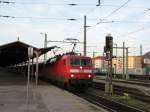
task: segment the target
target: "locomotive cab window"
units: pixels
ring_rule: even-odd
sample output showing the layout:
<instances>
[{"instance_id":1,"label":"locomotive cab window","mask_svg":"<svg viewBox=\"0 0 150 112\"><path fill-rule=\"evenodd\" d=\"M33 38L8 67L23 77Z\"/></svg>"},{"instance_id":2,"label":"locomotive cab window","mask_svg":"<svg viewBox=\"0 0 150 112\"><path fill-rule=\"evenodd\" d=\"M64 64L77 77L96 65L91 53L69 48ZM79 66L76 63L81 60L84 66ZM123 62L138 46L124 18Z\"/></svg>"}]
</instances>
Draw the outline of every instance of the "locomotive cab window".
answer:
<instances>
[{"instance_id":1,"label":"locomotive cab window","mask_svg":"<svg viewBox=\"0 0 150 112\"><path fill-rule=\"evenodd\" d=\"M71 65L74 66L91 66L91 60L90 59L86 59L76 58L72 58L71 61Z\"/></svg>"},{"instance_id":2,"label":"locomotive cab window","mask_svg":"<svg viewBox=\"0 0 150 112\"><path fill-rule=\"evenodd\" d=\"M80 59L76 58L72 58L71 61L71 65L76 66L80 66Z\"/></svg>"},{"instance_id":3,"label":"locomotive cab window","mask_svg":"<svg viewBox=\"0 0 150 112\"><path fill-rule=\"evenodd\" d=\"M81 66L91 66L91 60L89 59L81 59Z\"/></svg>"}]
</instances>

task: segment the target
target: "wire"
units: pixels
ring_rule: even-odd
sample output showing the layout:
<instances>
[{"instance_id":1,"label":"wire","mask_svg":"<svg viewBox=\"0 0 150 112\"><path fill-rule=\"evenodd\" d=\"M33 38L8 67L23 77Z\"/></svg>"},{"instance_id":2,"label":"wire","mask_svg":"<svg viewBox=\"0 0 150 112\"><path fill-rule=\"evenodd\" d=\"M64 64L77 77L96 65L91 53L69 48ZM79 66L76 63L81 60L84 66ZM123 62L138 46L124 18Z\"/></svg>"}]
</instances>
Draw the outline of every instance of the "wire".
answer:
<instances>
[{"instance_id":1,"label":"wire","mask_svg":"<svg viewBox=\"0 0 150 112\"><path fill-rule=\"evenodd\" d=\"M54 20L66 20L73 21L77 21L79 19L71 18L51 18L37 17L26 17L12 16L4 15L0 15L0 17L7 18L16 18L29 19L41 19Z\"/></svg>"},{"instance_id":2,"label":"wire","mask_svg":"<svg viewBox=\"0 0 150 112\"><path fill-rule=\"evenodd\" d=\"M85 4L71 3L56 3L42 2L17 2L3 1L0 0L0 4L16 4L31 5L37 5L38 4L43 5L58 6L68 5L69 6L94 6L109 7L119 7L119 5L114 5L106 4L102 4L99 0L97 5L95 4ZM145 9L149 9L145 7L140 6L142 7L138 6L128 6L125 8L136 8Z\"/></svg>"},{"instance_id":3,"label":"wire","mask_svg":"<svg viewBox=\"0 0 150 112\"><path fill-rule=\"evenodd\" d=\"M149 23L150 21L135 21L123 20L112 20L112 23Z\"/></svg>"},{"instance_id":4,"label":"wire","mask_svg":"<svg viewBox=\"0 0 150 112\"><path fill-rule=\"evenodd\" d=\"M101 20L94 25L90 26L90 28L88 29L90 29L100 24L101 23L103 23L104 21L105 20L114 14L122 8L128 3L132 0L127 0L126 2L116 9L114 10L109 14L102 19L99 19ZM115 21L108 21L110 22L104 22L106 23L113 23Z\"/></svg>"},{"instance_id":5,"label":"wire","mask_svg":"<svg viewBox=\"0 0 150 112\"><path fill-rule=\"evenodd\" d=\"M42 4L45 5L52 5L50 6L55 5L53 6L59 5L57 6L64 5L75 6L80 5L87 6L92 5L96 5L94 4L84 4L70 3L56 3L42 2L16 2L2 1L0 0L0 3L7 4L17 4L30 5Z\"/></svg>"},{"instance_id":6,"label":"wire","mask_svg":"<svg viewBox=\"0 0 150 112\"><path fill-rule=\"evenodd\" d=\"M22 17L14 16L0 15L0 17L7 18L16 18L29 19L42 19L55 20L67 20L74 21L81 20L81 18L76 18L78 19L74 18L51 18L37 17ZM110 20L106 21L102 21L101 23L121 23L119 22L128 23L149 23L150 21L136 21L122 20ZM95 18L88 18L88 20L98 20ZM92 27L91 25L90 27Z\"/></svg>"},{"instance_id":7,"label":"wire","mask_svg":"<svg viewBox=\"0 0 150 112\"><path fill-rule=\"evenodd\" d=\"M132 34L142 31L146 29L149 29L150 28L150 24L149 26L143 27L131 32L130 32L126 34L121 35L118 37L125 37Z\"/></svg>"},{"instance_id":8,"label":"wire","mask_svg":"<svg viewBox=\"0 0 150 112\"><path fill-rule=\"evenodd\" d=\"M7 4L14 4L15 2L4 1L0 1L0 3Z\"/></svg>"},{"instance_id":9,"label":"wire","mask_svg":"<svg viewBox=\"0 0 150 112\"><path fill-rule=\"evenodd\" d=\"M101 20L99 20L101 21L96 24L100 24L102 20L104 20L108 18L118 11L122 8L128 3L132 0L128 0L118 8L116 9L106 16Z\"/></svg>"},{"instance_id":10,"label":"wire","mask_svg":"<svg viewBox=\"0 0 150 112\"><path fill-rule=\"evenodd\" d=\"M148 9L148 8L140 6L126 6L126 8L130 8L141 9ZM119 5L115 5L105 4L100 6L104 7L119 7Z\"/></svg>"}]
</instances>

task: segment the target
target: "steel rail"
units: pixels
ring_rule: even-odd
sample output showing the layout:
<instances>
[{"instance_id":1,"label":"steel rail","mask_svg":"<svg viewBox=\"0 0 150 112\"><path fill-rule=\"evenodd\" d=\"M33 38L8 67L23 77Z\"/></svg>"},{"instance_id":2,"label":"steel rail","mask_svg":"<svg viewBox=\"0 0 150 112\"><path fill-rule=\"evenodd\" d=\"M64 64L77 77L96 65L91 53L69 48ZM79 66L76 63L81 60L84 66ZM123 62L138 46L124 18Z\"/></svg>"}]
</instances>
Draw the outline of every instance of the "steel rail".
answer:
<instances>
[{"instance_id":1,"label":"steel rail","mask_svg":"<svg viewBox=\"0 0 150 112\"><path fill-rule=\"evenodd\" d=\"M86 100L92 103L105 109L111 112L143 112L145 111L129 106L122 103L116 102L108 99L101 96L95 95L97 94L89 93L83 93L81 94L75 94L80 97L81 97Z\"/></svg>"}]
</instances>

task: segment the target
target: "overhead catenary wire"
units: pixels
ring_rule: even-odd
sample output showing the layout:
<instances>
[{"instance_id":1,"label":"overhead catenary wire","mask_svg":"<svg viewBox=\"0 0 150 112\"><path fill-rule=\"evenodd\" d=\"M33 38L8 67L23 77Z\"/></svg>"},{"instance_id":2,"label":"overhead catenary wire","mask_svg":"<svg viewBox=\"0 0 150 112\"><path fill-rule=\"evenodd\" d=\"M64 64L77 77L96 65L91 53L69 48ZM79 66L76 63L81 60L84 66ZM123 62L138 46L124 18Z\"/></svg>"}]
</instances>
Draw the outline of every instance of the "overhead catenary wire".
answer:
<instances>
[{"instance_id":1,"label":"overhead catenary wire","mask_svg":"<svg viewBox=\"0 0 150 112\"><path fill-rule=\"evenodd\" d=\"M76 19L72 18L69 19L65 18L51 18L37 17L22 17L8 16L4 16L2 17L8 18L22 18L25 19L25 18L29 19L27 18L32 19L39 19L54 20L69 20L73 21L78 20L82 20L80 18ZM148 21L127 21L117 20L113 20L107 21L102 19L101 18L100 23L117 23L118 22L131 23L146 22L150 22ZM93 4L79 4L73 3L69 5L75 6L78 5L95 5ZM121 6L118 8L116 9L117 11L114 10L113 13L113 14L110 13L110 17L112 15L119 10L120 8L121 7L124 7L122 6ZM80 35L79 33L77 36L76 34L76 37ZM51 4L54 5L58 5L56 4ZM61 5L65 5L67 4L63 4ZM128 2L131 0L126 1ZM103 6L103 4L100 5ZM127 4L126 2L125 5ZM57 4L60 5L62 4ZM115 6L117 6L116 4ZM75 37L74 35L73 37ZM7 1L6 2L7 4ZM3 16L0 16L1 17Z\"/></svg>"},{"instance_id":2,"label":"overhead catenary wire","mask_svg":"<svg viewBox=\"0 0 150 112\"><path fill-rule=\"evenodd\" d=\"M40 19L55 20L63 20L78 21L83 19L80 18L55 18L41 17L35 17L21 16L14 16L4 15L0 15L0 17L7 18L13 18L28 19ZM106 21L101 21L101 23L149 23L150 21L141 21L127 20L108 20ZM89 18L86 20L94 20L94 21L98 19L99 18ZM90 25L89 27L91 27Z\"/></svg>"},{"instance_id":3,"label":"overhead catenary wire","mask_svg":"<svg viewBox=\"0 0 150 112\"><path fill-rule=\"evenodd\" d=\"M22 16L23 17L19 16L15 16L5 15L0 15L0 17L7 18L14 18L27 19L40 19L53 20L66 20L73 21L77 21L79 19L73 18L55 18L41 17L34 17Z\"/></svg>"},{"instance_id":4,"label":"overhead catenary wire","mask_svg":"<svg viewBox=\"0 0 150 112\"><path fill-rule=\"evenodd\" d=\"M108 18L114 14L122 8L128 3L132 0L127 0L126 2L116 9L111 12L111 13L106 16L101 20L99 21L101 22L95 23L98 24L102 22L100 21L107 19Z\"/></svg>"},{"instance_id":5,"label":"overhead catenary wire","mask_svg":"<svg viewBox=\"0 0 150 112\"><path fill-rule=\"evenodd\" d=\"M15 4L30 5L40 5L38 4L42 5L46 5L57 6L66 6L64 5L73 6L93 6L97 5L95 6L108 7L119 7L119 5L114 4L116 5L110 4L102 4L100 1L100 4L86 4L80 3L82 4L76 3L56 3L42 2L16 2L4 1L0 0L0 4L14 4L15 6ZM126 8L130 8L141 9L149 9L149 7L145 8L147 7L139 6L126 6Z\"/></svg>"},{"instance_id":6,"label":"overhead catenary wire","mask_svg":"<svg viewBox=\"0 0 150 112\"><path fill-rule=\"evenodd\" d=\"M95 23L97 24L91 25L89 29L90 29L100 24L100 23L104 23L102 22L114 14L122 8L128 3L132 0L127 0L127 1L116 9L114 10L106 16L99 20L99 22ZM108 23L113 23L115 21L108 21L110 22L105 22Z\"/></svg>"},{"instance_id":7,"label":"overhead catenary wire","mask_svg":"<svg viewBox=\"0 0 150 112\"><path fill-rule=\"evenodd\" d=\"M0 0L1 5L2 3L5 4L14 4L15 2L6 1L2 1Z\"/></svg>"},{"instance_id":8,"label":"overhead catenary wire","mask_svg":"<svg viewBox=\"0 0 150 112\"><path fill-rule=\"evenodd\" d=\"M87 7L91 6L95 6L108 7L119 7L119 5L114 4L116 5L110 4L102 4L101 2L97 4L91 3L93 4L89 4L77 3L57 3L43 2L15 2L11 1L13 2L8 1L4 1L0 0L0 4L11 4L16 5L14 4L28 5L40 5L38 4L43 5L58 6L66 6L64 5L73 6L89 6ZM135 6L126 6L126 8L132 8L145 9L149 9L149 7Z\"/></svg>"},{"instance_id":9,"label":"overhead catenary wire","mask_svg":"<svg viewBox=\"0 0 150 112\"><path fill-rule=\"evenodd\" d=\"M150 28L150 25L149 25L145 27L143 27L138 29L125 34L120 35L119 37L125 37L138 32L145 30Z\"/></svg>"},{"instance_id":10,"label":"overhead catenary wire","mask_svg":"<svg viewBox=\"0 0 150 112\"><path fill-rule=\"evenodd\" d=\"M110 14L103 18L103 21L101 18L100 22L96 23L95 25L89 26L88 25L89 29L86 30L88 30L96 26L101 23L114 23L116 21L110 21L104 22L104 18L105 19L112 15L126 5L130 0L127 1L118 8L111 12ZM82 34L81 33L79 34L78 35L78 36Z\"/></svg>"}]
</instances>

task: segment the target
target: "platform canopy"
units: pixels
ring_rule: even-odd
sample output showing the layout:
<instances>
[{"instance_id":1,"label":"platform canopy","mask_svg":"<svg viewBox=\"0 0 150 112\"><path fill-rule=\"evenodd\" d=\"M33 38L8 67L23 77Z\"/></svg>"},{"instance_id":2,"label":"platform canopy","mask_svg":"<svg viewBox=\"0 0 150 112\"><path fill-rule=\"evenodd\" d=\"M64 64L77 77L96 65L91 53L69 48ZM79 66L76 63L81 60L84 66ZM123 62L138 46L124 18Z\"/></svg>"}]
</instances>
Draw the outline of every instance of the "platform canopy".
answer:
<instances>
[{"instance_id":1,"label":"platform canopy","mask_svg":"<svg viewBox=\"0 0 150 112\"><path fill-rule=\"evenodd\" d=\"M33 47L33 46L20 41L16 41L11 43L10 43L0 46L0 66L2 67L6 67L12 65L18 64L24 62L26 62L28 59L28 48L31 47L32 47L34 51L34 55L33 58L36 57L36 53L38 53L39 56L46 53L47 52L55 48L57 46L54 46L46 48L39 48Z\"/></svg>"}]
</instances>

